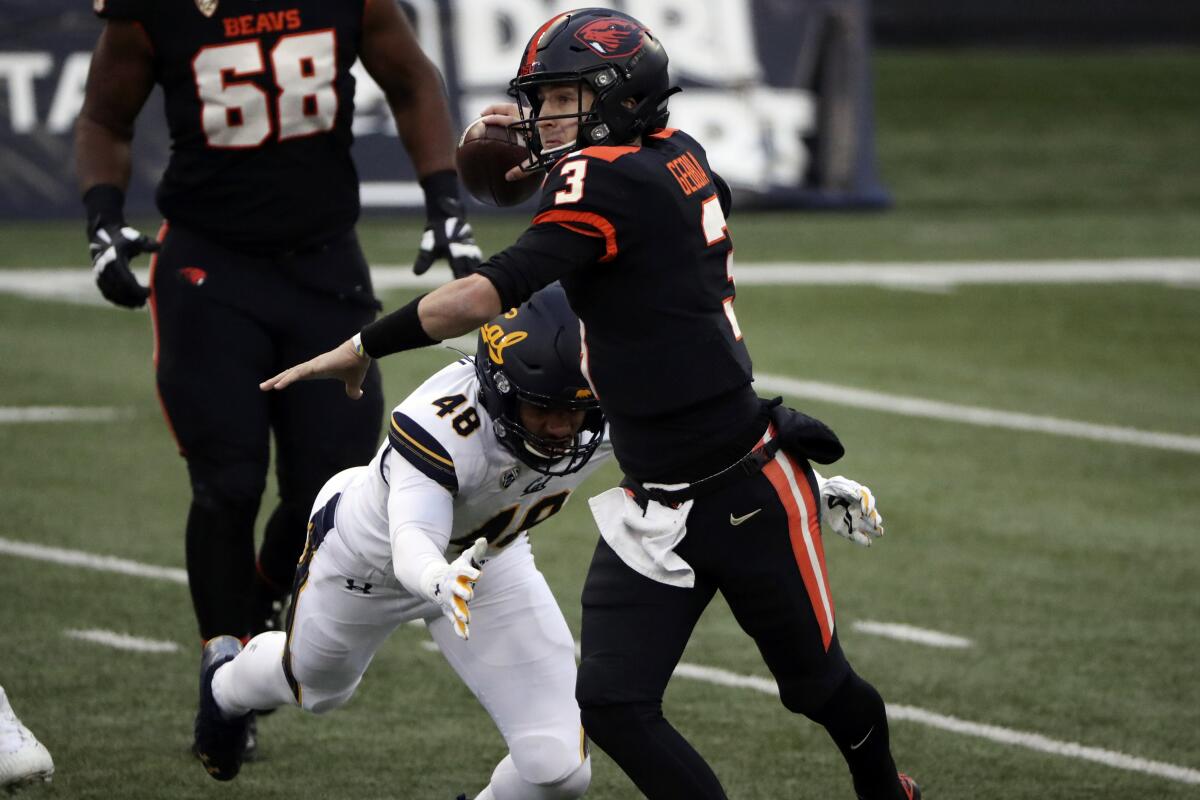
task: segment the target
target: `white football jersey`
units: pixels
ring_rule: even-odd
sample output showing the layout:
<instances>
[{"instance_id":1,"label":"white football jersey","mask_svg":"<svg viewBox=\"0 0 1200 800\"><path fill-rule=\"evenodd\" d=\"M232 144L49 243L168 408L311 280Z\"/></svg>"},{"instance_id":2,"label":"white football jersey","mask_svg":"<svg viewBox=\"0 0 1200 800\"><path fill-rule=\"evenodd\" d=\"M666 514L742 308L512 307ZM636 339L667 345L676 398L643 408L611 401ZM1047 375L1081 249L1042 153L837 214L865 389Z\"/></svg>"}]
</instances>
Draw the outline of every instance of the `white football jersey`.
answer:
<instances>
[{"instance_id":1,"label":"white football jersey","mask_svg":"<svg viewBox=\"0 0 1200 800\"><path fill-rule=\"evenodd\" d=\"M348 546L371 564L392 571L391 531L405 522L403 515L427 530L439 530L435 543L443 546L446 559L450 561L482 535L489 543L488 559L510 545L527 537L527 531L561 510L575 488L613 453L607 437L583 468L564 476L547 476L533 470L497 441L492 431L492 420L479 400L479 383L472 360L463 358L434 374L394 409L388 421L389 436L367 468L360 469L343 492L337 508L337 528ZM420 498L444 498L447 491L452 498L452 520L430 512Z\"/></svg>"}]
</instances>

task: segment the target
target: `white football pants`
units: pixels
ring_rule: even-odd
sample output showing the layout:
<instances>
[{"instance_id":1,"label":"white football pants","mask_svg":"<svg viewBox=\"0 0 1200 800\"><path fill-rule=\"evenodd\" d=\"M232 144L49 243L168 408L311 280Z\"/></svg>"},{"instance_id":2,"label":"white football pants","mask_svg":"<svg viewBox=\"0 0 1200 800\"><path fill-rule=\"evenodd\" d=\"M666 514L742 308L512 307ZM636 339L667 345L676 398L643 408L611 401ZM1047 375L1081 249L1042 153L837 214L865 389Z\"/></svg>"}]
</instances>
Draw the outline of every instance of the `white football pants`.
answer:
<instances>
[{"instance_id":1,"label":"white football pants","mask_svg":"<svg viewBox=\"0 0 1200 800\"><path fill-rule=\"evenodd\" d=\"M292 625L286 640L291 672L299 688L299 706L318 714L341 706L352 696L378 648L399 625L422 618L445 658L491 716L509 748L509 755L498 765L487 789L496 800L524 799L569 800L583 794L591 774L574 694L576 671L573 639L543 575L536 568L528 540L518 540L483 565L471 605L471 640L460 640L438 606L408 593L389 570L370 565L349 550L335 527L329 531L310 562L308 578L297 593ZM277 631L256 636L237 658L217 671L213 692L223 711L232 715L297 702L287 683L283 667L285 636ZM313 511L319 510L339 488L344 472L329 482L319 494Z\"/></svg>"}]
</instances>

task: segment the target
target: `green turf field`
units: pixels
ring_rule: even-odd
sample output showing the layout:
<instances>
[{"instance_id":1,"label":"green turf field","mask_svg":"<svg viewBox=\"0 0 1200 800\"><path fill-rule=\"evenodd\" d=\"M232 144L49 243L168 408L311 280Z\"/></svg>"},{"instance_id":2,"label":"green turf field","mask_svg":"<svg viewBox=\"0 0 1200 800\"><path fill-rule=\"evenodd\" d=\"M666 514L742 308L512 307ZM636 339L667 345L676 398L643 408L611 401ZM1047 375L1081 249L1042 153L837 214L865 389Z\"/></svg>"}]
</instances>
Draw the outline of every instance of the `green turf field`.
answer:
<instances>
[{"instance_id":1,"label":"green turf field","mask_svg":"<svg viewBox=\"0 0 1200 800\"><path fill-rule=\"evenodd\" d=\"M932 800L1191 798L1200 796L1200 530L1193 507L1200 483L1200 284L1143 283L961 286L937 292L854 286L745 286L738 291L737 314L760 373L945 403L1185 437L1128 444L859 408L838 398L790 400L833 425L847 445L848 456L832 470L868 482L878 497L888 536L869 552L827 535L826 548L843 644L856 666L893 704L892 744L900 767L918 777ZM739 261L1193 258L1200 256L1200 52L1121 55L883 54L876 62L880 169L898 204L892 212L863 215L734 214L730 221ZM284 710L260 722L261 758L228 787L209 780L188 752L195 699L196 639L187 590L173 581L84 569L0 551L0 678L19 713L53 752L58 772L52 784L27 790L28 798L448 798L478 790L504 751L501 738L418 628L403 629L383 648L350 706L321 718ZM0 424L0 540L70 549L163 567L181 567L187 478L154 399L148 314L0 295L0 407L65 405L126 408L129 415L110 422ZM843 763L824 733L757 690L679 676L666 694L666 714L710 759L732 798L852 798ZM582 497L612 485L617 472L606 467L555 520L535 531L534 551L577 635L579 594L595 534ZM85 265L81 222L0 225L0 268ZM698 627L684 661L742 676L770 679L753 648L719 600ZM419 231L418 221L371 217L360 231L374 263L407 262ZM389 398L395 402L451 354L431 349L384 362ZM863 620L905 624L969 639L970 647L947 649L872 635L854 626ZM132 653L67 637L68 629L102 629L181 645L175 653ZM592 798L623 800L637 795L612 762L595 752ZM504 219L476 223L485 252L504 246L523 223ZM389 309L413 294L385 293Z\"/></svg>"}]
</instances>

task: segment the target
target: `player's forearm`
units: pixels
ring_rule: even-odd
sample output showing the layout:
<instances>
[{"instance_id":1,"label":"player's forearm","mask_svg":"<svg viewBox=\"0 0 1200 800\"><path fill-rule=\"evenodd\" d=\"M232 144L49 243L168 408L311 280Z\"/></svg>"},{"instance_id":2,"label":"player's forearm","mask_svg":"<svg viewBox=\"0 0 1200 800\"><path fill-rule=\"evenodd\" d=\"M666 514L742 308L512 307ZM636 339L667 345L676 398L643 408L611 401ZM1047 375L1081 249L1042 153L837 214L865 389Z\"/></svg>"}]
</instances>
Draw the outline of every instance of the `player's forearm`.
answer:
<instances>
[{"instance_id":1,"label":"player's forearm","mask_svg":"<svg viewBox=\"0 0 1200 800\"><path fill-rule=\"evenodd\" d=\"M467 333L494 317L501 311L499 295L491 282L480 275L472 275L444 285L369 324L361 332L362 354L372 358L381 358L387 355L426 346Z\"/></svg>"},{"instance_id":2,"label":"player's forearm","mask_svg":"<svg viewBox=\"0 0 1200 800\"><path fill-rule=\"evenodd\" d=\"M422 178L440 171L455 169L454 156L455 137L441 74L429 62L423 76L416 79L409 92L389 92L388 100L400 139L413 163L418 177Z\"/></svg>"},{"instance_id":3,"label":"player's forearm","mask_svg":"<svg viewBox=\"0 0 1200 800\"><path fill-rule=\"evenodd\" d=\"M430 600L426 577L430 567L440 568L446 566L447 562L441 549L421 528L411 525L402 525L391 532L393 571L396 577L408 592Z\"/></svg>"},{"instance_id":4,"label":"player's forearm","mask_svg":"<svg viewBox=\"0 0 1200 800\"><path fill-rule=\"evenodd\" d=\"M140 24L124 21L110 21L105 25L92 57L83 103L75 129L74 151L78 181L82 194L94 185L111 184L122 190L127 187L131 172L131 150L135 121L154 85L153 49L145 31Z\"/></svg>"},{"instance_id":5,"label":"player's forearm","mask_svg":"<svg viewBox=\"0 0 1200 800\"><path fill-rule=\"evenodd\" d=\"M78 185L81 195L96 185L109 184L124 190L128 185L131 173L131 137L126 137L86 117L81 115L76 124L74 150Z\"/></svg>"},{"instance_id":6,"label":"player's forearm","mask_svg":"<svg viewBox=\"0 0 1200 800\"><path fill-rule=\"evenodd\" d=\"M421 326L432 338L443 340L465 334L474 330L503 311L499 296L492 282L481 276L472 275L465 278L445 284L421 299L418 309Z\"/></svg>"}]
</instances>

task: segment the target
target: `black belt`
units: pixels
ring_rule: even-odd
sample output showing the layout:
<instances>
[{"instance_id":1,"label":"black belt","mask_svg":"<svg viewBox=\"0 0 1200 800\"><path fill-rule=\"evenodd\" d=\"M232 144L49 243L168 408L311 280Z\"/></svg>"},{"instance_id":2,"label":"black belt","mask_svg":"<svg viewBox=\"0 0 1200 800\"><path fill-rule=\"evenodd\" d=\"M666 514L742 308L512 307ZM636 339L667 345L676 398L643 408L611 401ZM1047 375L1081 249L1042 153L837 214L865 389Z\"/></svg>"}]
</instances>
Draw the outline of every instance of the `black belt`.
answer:
<instances>
[{"instance_id":1,"label":"black belt","mask_svg":"<svg viewBox=\"0 0 1200 800\"><path fill-rule=\"evenodd\" d=\"M659 488L649 488L626 476L620 485L630 491L638 504L644 508L650 500L672 507L676 507L686 501L715 492L745 478L755 476L774 458L780 447L779 438L773 438L765 444L752 450L736 462L712 475L689 484L683 488L671 490Z\"/></svg>"}]
</instances>

